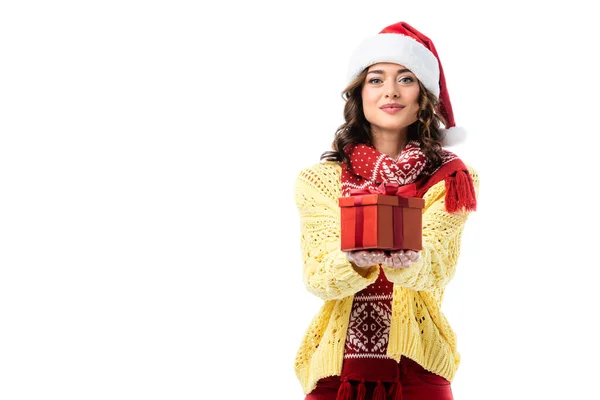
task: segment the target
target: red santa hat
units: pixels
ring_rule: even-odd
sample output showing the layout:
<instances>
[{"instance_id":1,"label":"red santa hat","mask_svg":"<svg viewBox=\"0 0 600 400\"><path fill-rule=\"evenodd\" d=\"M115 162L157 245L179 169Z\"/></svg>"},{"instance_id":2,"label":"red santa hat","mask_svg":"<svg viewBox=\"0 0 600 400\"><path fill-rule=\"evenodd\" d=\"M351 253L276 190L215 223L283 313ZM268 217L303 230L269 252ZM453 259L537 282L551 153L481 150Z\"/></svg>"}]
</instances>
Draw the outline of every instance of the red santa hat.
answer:
<instances>
[{"instance_id":1,"label":"red santa hat","mask_svg":"<svg viewBox=\"0 0 600 400\"><path fill-rule=\"evenodd\" d=\"M441 129L444 137L442 144L447 147L463 142L466 138L466 132L462 129L455 127L455 121L444 75L442 66L433 42L426 36L405 22L399 22L385 28L377 35L365 39L357 48L351 57L348 69L348 83L355 79L364 69L371 65L382 62L390 62L400 64L409 69L425 87L437 97L439 102L436 112L446 120L446 129Z\"/></svg>"}]
</instances>

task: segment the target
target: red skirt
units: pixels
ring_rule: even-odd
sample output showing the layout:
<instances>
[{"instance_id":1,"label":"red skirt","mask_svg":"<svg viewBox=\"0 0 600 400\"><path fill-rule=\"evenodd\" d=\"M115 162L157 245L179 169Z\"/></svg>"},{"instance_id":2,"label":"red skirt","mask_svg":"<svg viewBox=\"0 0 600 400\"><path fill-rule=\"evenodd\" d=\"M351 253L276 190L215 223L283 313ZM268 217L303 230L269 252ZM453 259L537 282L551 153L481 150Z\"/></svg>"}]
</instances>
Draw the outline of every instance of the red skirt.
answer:
<instances>
[{"instance_id":1,"label":"red skirt","mask_svg":"<svg viewBox=\"0 0 600 400\"><path fill-rule=\"evenodd\" d=\"M429 400L453 400L450 382L444 378L425 369L416 362L409 358L403 356L399 364L400 378L400 385L396 385L389 383L384 384L386 389L387 399L418 400L426 399ZM336 400L341 382L339 376L332 376L319 380L315 389L305 397L305 400ZM365 382L366 393L363 400L372 400L373 394L376 384L375 382ZM357 386L353 385L352 399L357 399ZM400 389L401 394L395 392Z\"/></svg>"}]
</instances>

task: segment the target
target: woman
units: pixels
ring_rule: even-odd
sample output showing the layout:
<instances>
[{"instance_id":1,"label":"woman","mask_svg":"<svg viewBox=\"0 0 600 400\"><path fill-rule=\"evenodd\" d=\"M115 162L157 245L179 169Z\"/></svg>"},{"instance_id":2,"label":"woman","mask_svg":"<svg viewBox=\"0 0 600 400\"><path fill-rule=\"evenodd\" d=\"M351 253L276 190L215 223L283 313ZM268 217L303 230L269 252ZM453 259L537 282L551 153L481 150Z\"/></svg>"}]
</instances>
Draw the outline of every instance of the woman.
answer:
<instances>
[{"instance_id":1,"label":"woman","mask_svg":"<svg viewBox=\"0 0 600 400\"><path fill-rule=\"evenodd\" d=\"M307 399L337 400L361 399L453 399L450 385L460 362L454 334L441 309L445 287L454 275L459 254L462 230L470 212L475 210L479 181L475 170L443 147L459 140L454 128L454 119L441 64L431 40L406 23L400 22L385 28L377 35L364 41L351 58L349 69L349 84L343 93L345 123L337 130L331 151L325 152L318 163L302 170L295 181L295 197L300 216L304 282L308 290L326 301L310 325L297 354L295 369ZM341 251L339 197L350 195L350 189L376 188L381 182L394 182L406 187L425 200L423 212L423 246L420 252ZM439 129L442 122L447 129Z\"/></svg>"}]
</instances>

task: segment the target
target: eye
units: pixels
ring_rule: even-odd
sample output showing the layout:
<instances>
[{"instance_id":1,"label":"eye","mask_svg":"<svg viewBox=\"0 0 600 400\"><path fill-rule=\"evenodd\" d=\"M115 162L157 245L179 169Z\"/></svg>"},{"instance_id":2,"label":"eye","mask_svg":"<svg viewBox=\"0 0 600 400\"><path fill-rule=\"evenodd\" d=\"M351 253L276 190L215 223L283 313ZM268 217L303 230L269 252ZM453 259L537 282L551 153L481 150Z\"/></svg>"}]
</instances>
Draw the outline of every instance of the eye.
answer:
<instances>
[{"instance_id":1,"label":"eye","mask_svg":"<svg viewBox=\"0 0 600 400\"><path fill-rule=\"evenodd\" d=\"M368 81L368 82L373 84L377 83L373 81L377 81L381 82L382 81L378 78L373 78Z\"/></svg>"},{"instance_id":2,"label":"eye","mask_svg":"<svg viewBox=\"0 0 600 400\"><path fill-rule=\"evenodd\" d=\"M399 79L399 81L403 83L410 83L414 81L413 77L405 76Z\"/></svg>"}]
</instances>

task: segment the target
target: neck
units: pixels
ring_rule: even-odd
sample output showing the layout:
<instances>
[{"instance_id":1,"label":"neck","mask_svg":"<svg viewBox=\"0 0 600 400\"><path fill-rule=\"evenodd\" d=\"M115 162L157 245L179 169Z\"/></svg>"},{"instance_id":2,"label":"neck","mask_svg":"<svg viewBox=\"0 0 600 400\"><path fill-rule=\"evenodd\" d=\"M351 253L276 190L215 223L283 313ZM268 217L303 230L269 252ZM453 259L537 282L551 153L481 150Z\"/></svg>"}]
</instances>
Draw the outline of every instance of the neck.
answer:
<instances>
[{"instance_id":1,"label":"neck","mask_svg":"<svg viewBox=\"0 0 600 400\"><path fill-rule=\"evenodd\" d=\"M396 160L399 156L408 142L407 137L407 129L405 129L400 132L382 131L372 131L373 145L380 153L386 154Z\"/></svg>"}]
</instances>

